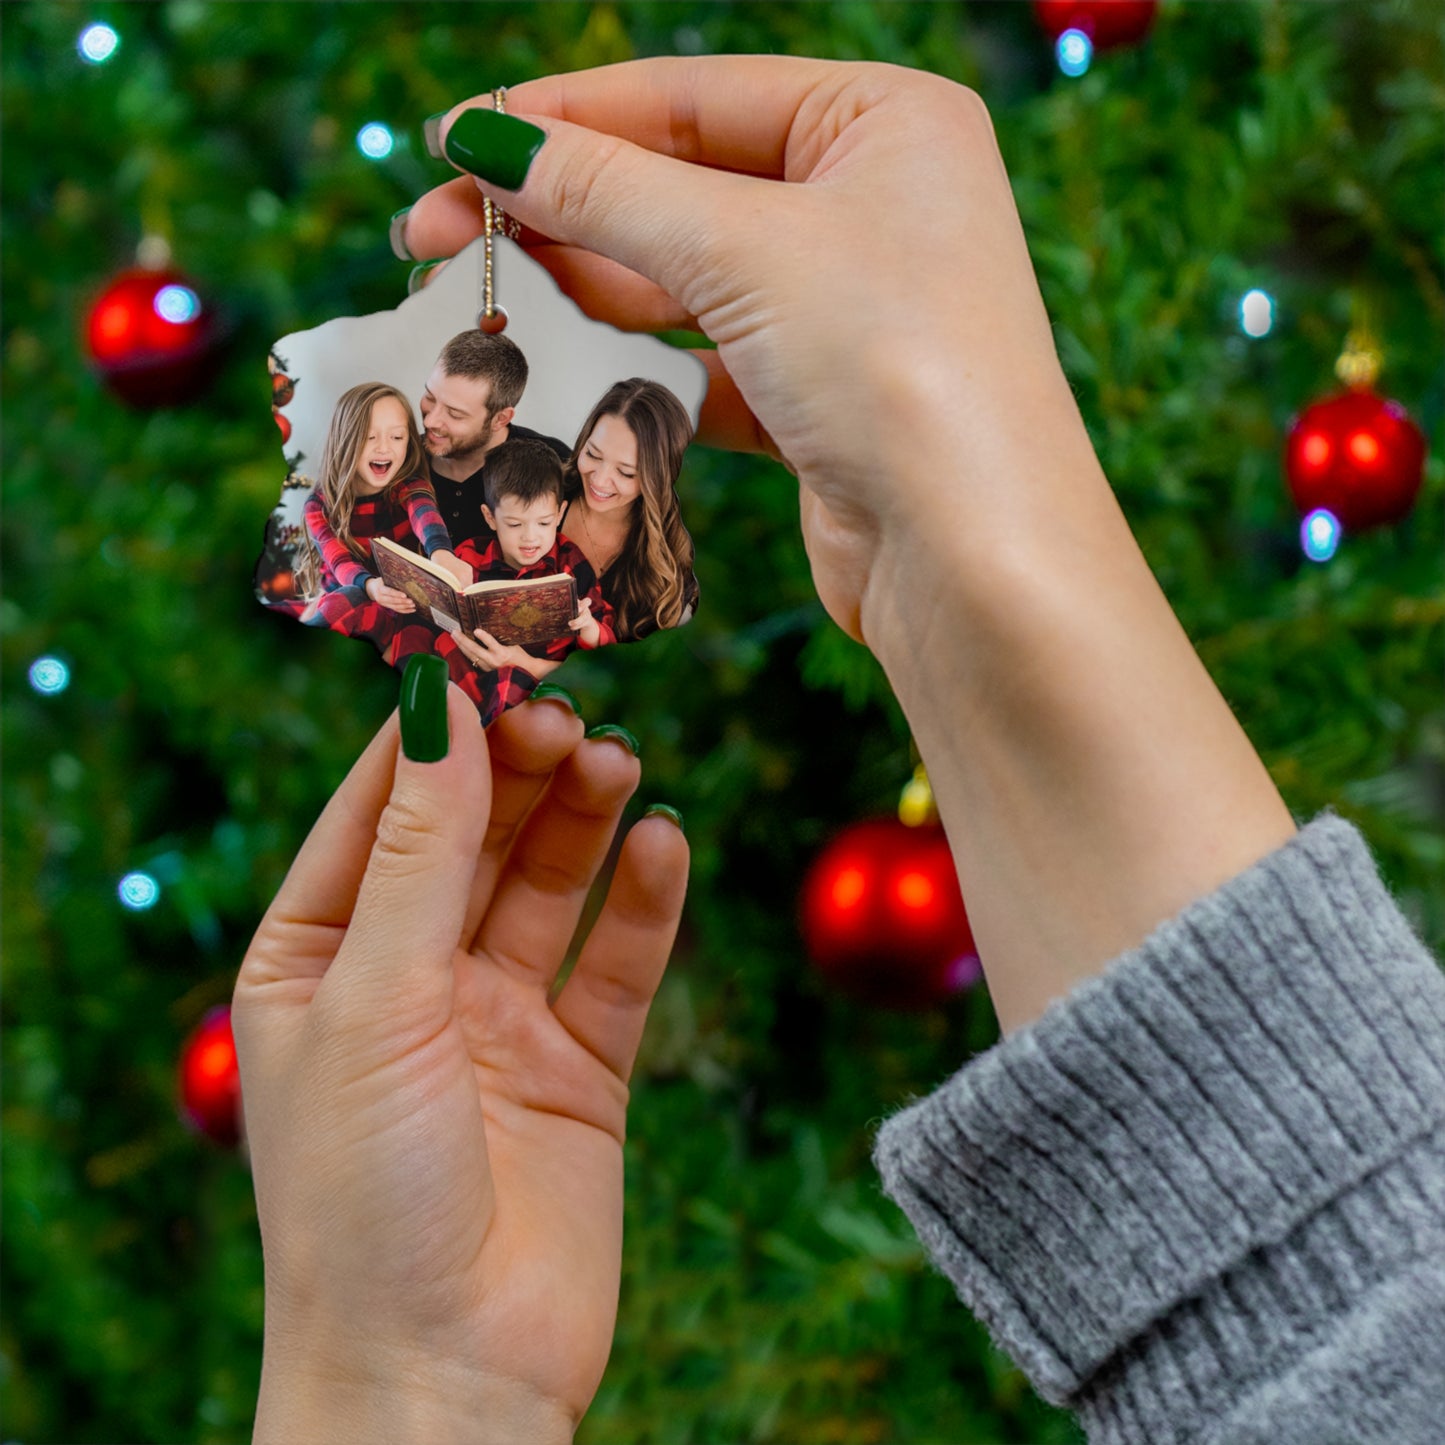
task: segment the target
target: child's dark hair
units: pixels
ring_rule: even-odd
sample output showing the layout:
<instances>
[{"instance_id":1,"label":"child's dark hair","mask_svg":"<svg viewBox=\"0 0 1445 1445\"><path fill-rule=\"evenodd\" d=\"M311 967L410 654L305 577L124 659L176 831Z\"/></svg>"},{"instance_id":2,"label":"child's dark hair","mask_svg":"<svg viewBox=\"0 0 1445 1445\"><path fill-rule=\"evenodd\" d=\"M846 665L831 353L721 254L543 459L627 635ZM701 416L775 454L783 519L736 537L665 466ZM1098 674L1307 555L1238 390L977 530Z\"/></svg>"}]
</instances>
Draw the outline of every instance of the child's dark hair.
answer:
<instances>
[{"instance_id":1,"label":"child's dark hair","mask_svg":"<svg viewBox=\"0 0 1445 1445\"><path fill-rule=\"evenodd\" d=\"M564 496L563 464L551 447L538 439L517 437L510 439L488 457L483 472L485 503L494 514L503 497L515 497L524 507L543 497L554 497L560 507Z\"/></svg>"}]
</instances>

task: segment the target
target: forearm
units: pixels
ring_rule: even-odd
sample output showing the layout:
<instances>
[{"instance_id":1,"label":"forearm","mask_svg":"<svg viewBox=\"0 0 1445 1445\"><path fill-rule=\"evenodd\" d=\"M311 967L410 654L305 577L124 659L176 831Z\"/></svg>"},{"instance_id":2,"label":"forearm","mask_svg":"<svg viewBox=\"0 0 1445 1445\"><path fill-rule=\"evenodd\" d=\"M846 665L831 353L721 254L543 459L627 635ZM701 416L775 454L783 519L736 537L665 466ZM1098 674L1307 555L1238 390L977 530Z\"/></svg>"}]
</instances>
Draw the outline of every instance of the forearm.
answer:
<instances>
[{"instance_id":1,"label":"forearm","mask_svg":"<svg viewBox=\"0 0 1445 1445\"><path fill-rule=\"evenodd\" d=\"M450 552L454 550L449 531L438 508L434 491L430 484L420 478L413 478L402 484L398 491L398 498L406 508L413 533L429 558L436 556L438 552Z\"/></svg>"},{"instance_id":2,"label":"forearm","mask_svg":"<svg viewBox=\"0 0 1445 1445\"><path fill-rule=\"evenodd\" d=\"M321 556L323 573L329 573L340 587L363 585L373 575L335 536L325 522L312 526L312 533Z\"/></svg>"},{"instance_id":3,"label":"forearm","mask_svg":"<svg viewBox=\"0 0 1445 1445\"><path fill-rule=\"evenodd\" d=\"M524 661L520 664L523 669L539 681L543 680L556 670L565 659L556 659L529 655L523 650Z\"/></svg>"},{"instance_id":4,"label":"forearm","mask_svg":"<svg viewBox=\"0 0 1445 1445\"><path fill-rule=\"evenodd\" d=\"M1295 827L1265 768L1199 660L1134 542L1075 414L1017 447L1011 473L998 476L964 528L896 515L883 527L863 606L862 625L909 718L955 854L973 929L1002 1026L1015 1029L1186 906L1287 840ZM920 448L912 464L927 468L940 463Z\"/></svg>"}]
</instances>

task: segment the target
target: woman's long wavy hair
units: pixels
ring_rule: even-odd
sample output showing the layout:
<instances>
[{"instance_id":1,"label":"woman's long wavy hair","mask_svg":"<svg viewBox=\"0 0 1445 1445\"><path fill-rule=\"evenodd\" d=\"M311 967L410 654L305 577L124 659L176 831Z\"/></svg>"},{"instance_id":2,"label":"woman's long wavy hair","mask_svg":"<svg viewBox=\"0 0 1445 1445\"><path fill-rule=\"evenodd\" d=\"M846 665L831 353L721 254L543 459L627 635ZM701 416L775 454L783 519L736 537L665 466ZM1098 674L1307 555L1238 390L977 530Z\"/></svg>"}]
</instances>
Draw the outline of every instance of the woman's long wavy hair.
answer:
<instances>
[{"instance_id":1,"label":"woman's long wavy hair","mask_svg":"<svg viewBox=\"0 0 1445 1445\"><path fill-rule=\"evenodd\" d=\"M340 397L332 416L320 459L315 494L320 497L331 530L361 563L368 562L367 549L351 535L351 515L359 497L358 468L370 429L371 412L378 401L389 396L398 401L407 417L408 433L407 449L403 461L384 492L370 496L385 496L404 480L429 474L411 403L400 390L382 382L367 382L351 388ZM296 573L297 593L304 598L313 598L321 592L320 555L308 536L302 547Z\"/></svg>"},{"instance_id":2,"label":"woman's long wavy hair","mask_svg":"<svg viewBox=\"0 0 1445 1445\"><path fill-rule=\"evenodd\" d=\"M596 404L580 431L566 470L566 495L570 500L582 497L582 483L577 461L600 419L612 415L626 422L637 440L637 473L641 484L624 547L608 571L603 589L614 608L618 639L627 641L653 630L676 626L696 601L697 587L693 572L694 546L681 518L675 485L694 428L683 404L669 389L654 381L636 378L615 383Z\"/></svg>"}]
</instances>

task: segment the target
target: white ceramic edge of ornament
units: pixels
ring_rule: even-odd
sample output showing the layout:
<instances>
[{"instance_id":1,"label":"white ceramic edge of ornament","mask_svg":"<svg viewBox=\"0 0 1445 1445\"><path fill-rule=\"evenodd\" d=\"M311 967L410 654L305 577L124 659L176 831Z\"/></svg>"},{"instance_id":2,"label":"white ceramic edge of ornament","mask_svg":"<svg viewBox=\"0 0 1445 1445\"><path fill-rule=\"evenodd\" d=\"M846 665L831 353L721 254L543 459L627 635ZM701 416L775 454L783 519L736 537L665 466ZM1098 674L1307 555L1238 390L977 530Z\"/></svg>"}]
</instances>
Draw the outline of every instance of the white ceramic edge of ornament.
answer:
<instances>
[{"instance_id":1,"label":"white ceramic edge of ornament","mask_svg":"<svg viewBox=\"0 0 1445 1445\"><path fill-rule=\"evenodd\" d=\"M548 273L513 242L498 236L494 241L494 298L507 313L506 335L521 348L529 363L529 382L514 417L518 423L571 444L595 402L615 382L635 375L658 381L677 394L696 426L707 385L707 370L699 359L646 334L625 333L588 317L562 293ZM346 389L365 381L386 381L412 400L414 411L442 346L456 333L473 327L481 307L484 242L479 238L449 262L433 282L391 310L358 317L343 317L282 337L274 346L298 384L293 401L283 409L293 432L281 450L287 456L304 453L297 473L314 478L335 401ZM298 489L282 496L290 521L300 522L307 492Z\"/></svg>"}]
</instances>

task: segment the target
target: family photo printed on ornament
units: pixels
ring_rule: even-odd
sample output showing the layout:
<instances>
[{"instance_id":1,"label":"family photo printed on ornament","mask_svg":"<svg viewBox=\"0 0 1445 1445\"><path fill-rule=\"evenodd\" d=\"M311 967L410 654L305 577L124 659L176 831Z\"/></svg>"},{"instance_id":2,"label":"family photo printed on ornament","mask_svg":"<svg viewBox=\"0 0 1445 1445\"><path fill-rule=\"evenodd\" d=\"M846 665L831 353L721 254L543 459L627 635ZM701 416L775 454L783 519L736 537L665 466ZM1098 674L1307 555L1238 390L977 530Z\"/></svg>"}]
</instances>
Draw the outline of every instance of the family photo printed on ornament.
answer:
<instances>
[{"instance_id":1,"label":"family photo printed on ornament","mask_svg":"<svg viewBox=\"0 0 1445 1445\"><path fill-rule=\"evenodd\" d=\"M339 319L280 339L270 353L273 413L281 430L288 474L268 523L254 583L259 600L305 624L370 641L386 664L403 670L414 653L436 653L487 724L532 692L572 651L631 641L690 620L698 601L692 540L682 521L676 483L706 389L706 370L695 358L650 336L625 334L586 317L512 241L493 237L493 279L505 326L493 334L477 328L485 245L480 238L393 311Z\"/></svg>"}]
</instances>

